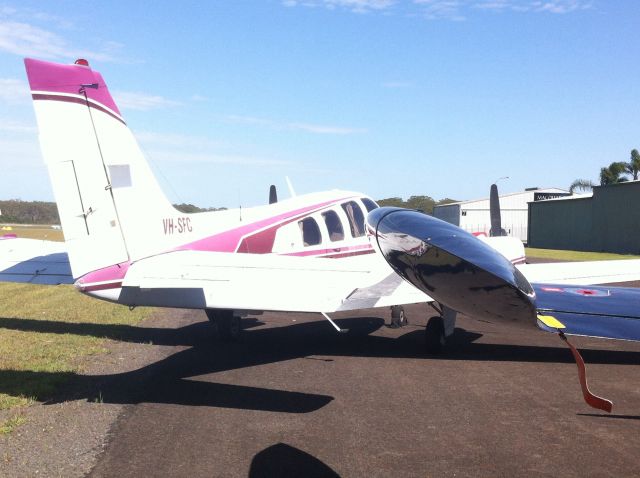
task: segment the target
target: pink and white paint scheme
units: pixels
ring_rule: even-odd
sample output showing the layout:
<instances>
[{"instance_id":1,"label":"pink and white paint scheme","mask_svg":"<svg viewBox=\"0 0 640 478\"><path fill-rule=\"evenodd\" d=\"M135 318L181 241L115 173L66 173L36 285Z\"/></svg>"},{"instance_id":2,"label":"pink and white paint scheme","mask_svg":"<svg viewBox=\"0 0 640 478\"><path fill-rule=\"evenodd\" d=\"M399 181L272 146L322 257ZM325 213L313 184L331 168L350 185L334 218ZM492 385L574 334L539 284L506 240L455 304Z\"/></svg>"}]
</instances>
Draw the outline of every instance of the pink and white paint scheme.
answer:
<instances>
[{"instance_id":1,"label":"pink and white paint scheme","mask_svg":"<svg viewBox=\"0 0 640 478\"><path fill-rule=\"evenodd\" d=\"M367 195L346 191L332 191L296 196L273 204L243 209L186 214L175 209L162 192L100 74L92 70L84 59L69 66L26 58L25 63L37 119L43 156L49 171L64 232L70 270L67 275L83 293L130 306L145 305L207 309L329 312L431 301L429 297L400 278L373 247L364 229L366 213L378 206ZM49 247L39 243L28 252L18 254L19 247L11 246L16 255L11 261L0 257L0 279L9 280L20 275L45 282L49 270L53 281L63 282L65 258L57 245ZM482 238L514 263L524 261L524 246L514 238Z\"/></svg>"}]
</instances>

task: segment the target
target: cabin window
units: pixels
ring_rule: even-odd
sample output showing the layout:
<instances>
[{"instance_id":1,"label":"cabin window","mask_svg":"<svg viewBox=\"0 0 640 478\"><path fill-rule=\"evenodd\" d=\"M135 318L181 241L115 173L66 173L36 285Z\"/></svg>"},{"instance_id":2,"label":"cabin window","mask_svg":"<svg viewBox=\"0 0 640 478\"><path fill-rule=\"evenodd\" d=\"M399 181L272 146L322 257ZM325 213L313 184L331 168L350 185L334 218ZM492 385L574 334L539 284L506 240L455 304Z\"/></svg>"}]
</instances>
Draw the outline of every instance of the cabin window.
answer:
<instances>
[{"instance_id":1,"label":"cabin window","mask_svg":"<svg viewBox=\"0 0 640 478\"><path fill-rule=\"evenodd\" d=\"M363 236L365 231L364 224L364 216L361 209L355 201L350 201L341 205L348 218L350 226L352 237L358 237Z\"/></svg>"},{"instance_id":2,"label":"cabin window","mask_svg":"<svg viewBox=\"0 0 640 478\"><path fill-rule=\"evenodd\" d=\"M322 214L329 234L329 237L332 242L344 240L344 233L342 224L338 215L335 211L330 210Z\"/></svg>"},{"instance_id":3,"label":"cabin window","mask_svg":"<svg viewBox=\"0 0 640 478\"><path fill-rule=\"evenodd\" d=\"M304 246L310 246L317 245L321 243L321 235L319 227L315 219L308 217L298 222L299 227L302 234Z\"/></svg>"},{"instance_id":4,"label":"cabin window","mask_svg":"<svg viewBox=\"0 0 640 478\"><path fill-rule=\"evenodd\" d=\"M367 210L367 212L370 212L375 209L379 207L373 200L366 198L361 198L361 200Z\"/></svg>"}]
</instances>

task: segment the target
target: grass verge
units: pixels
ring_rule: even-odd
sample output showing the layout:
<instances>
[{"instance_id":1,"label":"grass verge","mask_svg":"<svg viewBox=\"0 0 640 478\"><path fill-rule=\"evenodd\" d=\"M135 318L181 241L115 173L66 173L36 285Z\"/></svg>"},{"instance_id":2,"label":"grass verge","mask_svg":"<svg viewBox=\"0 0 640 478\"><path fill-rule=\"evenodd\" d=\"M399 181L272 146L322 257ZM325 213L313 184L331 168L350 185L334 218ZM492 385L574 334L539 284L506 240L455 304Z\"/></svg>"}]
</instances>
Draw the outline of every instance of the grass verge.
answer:
<instances>
[{"instance_id":1,"label":"grass verge","mask_svg":"<svg viewBox=\"0 0 640 478\"><path fill-rule=\"evenodd\" d=\"M27 420L24 414L19 414L14 416L0 423L0 435L5 435L10 433L17 427L25 423Z\"/></svg>"},{"instance_id":2,"label":"grass verge","mask_svg":"<svg viewBox=\"0 0 640 478\"><path fill-rule=\"evenodd\" d=\"M525 248L526 257L533 257L543 259L550 259L562 261L589 261L612 260L635 259L639 259L640 256L609 253L591 252L559 250L530 248Z\"/></svg>"},{"instance_id":3,"label":"grass verge","mask_svg":"<svg viewBox=\"0 0 640 478\"><path fill-rule=\"evenodd\" d=\"M22 238L39 239L59 242L64 240L63 231L60 229L54 229L50 226L42 225L29 226L15 225L11 225L11 230L4 230L0 229L0 236L7 234L14 234L18 237Z\"/></svg>"},{"instance_id":4,"label":"grass verge","mask_svg":"<svg viewBox=\"0 0 640 478\"><path fill-rule=\"evenodd\" d=\"M83 364L87 357L107 352L106 337L117 339L119 331L138 323L151 313L151 308L140 308L130 311L125 307L89 298L77 292L73 286L42 286L27 284L0 283L0 411L29 405L35 401L45 401L55 393L57 388L63 385L83 369ZM10 431L22 421L13 417L0 426Z\"/></svg>"}]
</instances>

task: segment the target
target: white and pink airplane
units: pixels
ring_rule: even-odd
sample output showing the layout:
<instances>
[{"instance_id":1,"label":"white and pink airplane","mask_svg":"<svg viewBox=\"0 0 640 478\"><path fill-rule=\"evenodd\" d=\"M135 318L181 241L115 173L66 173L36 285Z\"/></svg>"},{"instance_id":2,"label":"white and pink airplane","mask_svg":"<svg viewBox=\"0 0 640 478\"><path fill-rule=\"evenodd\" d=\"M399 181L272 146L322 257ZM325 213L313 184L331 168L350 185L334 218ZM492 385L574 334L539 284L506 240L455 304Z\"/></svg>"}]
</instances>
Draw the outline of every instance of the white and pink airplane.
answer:
<instances>
[{"instance_id":1,"label":"white and pink airplane","mask_svg":"<svg viewBox=\"0 0 640 478\"><path fill-rule=\"evenodd\" d=\"M339 330L328 314L339 311L430 302L440 314L431 318L426 329L427 344L432 351L439 350L454 329L456 311L488 320L527 320L547 330L583 335L640 340L640 320L628 320L638 296L603 288L581 289L578 285L640 279L640 261L514 266L525 258L522 244L515 239L502 237L478 239L452 225L416 212L393 208L381 208L366 194L338 190L297 196L259 207L191 214L177 212L162 192L100 74L83 59L70 66L26 58L25 63L37 119L43 156L49 171L65 237L65 244L21 239L0 240L0 280L48 284L72 283L83 293L131 307L146 306L204 309L223 338L238 338L243 314L265 311L320 312ZM401 319L402 309L394 307L394 315ZM633 326L618 327L624 319Z\"/></svg>"}]
</instances>

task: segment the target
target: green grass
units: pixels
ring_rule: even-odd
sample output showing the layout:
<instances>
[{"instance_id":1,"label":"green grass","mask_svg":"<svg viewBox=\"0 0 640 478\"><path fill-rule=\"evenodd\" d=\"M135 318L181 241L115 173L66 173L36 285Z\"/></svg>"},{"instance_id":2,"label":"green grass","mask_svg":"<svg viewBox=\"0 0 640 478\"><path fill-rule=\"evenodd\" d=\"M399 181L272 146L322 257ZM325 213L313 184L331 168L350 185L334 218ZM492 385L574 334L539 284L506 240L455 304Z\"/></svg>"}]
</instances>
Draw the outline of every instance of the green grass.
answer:
<instances>
[{"instance_id":1,"label":"green grass","mask_svg":"<svg viewBox=\"0 0 640 478\"><path fill-rule=\"evenodd\" d=\"M77 292L73 286L46 286L6 283L0 285L0 410L26 406L36 401L45 401L53 396L59 388L83 370L87 357L107 352L106 338L117 338L121 333L150 315L152 309L143 307L130 311L125 307L89 298ZM12 428L18 424L0 424Z\"/></svg>"},{"instance_id":2,"label":"green grass","mask_svg":"<svg viewBox=\"0 0 640 478\"><path fill-rule=\"evenodd\" d=\"M0 235L11 234L15 234L19 237L23 238L42 239L54 241L64 241L64 238L62 230L53 228L49 226L22 226L18 225L4 226L0 226ZM11 227L11 230L5 230L1 227Z\"/></svg>"},{"instance_id":3,"label":"green grass","mask_svg":"<svg viewBox=\"0 0 640 478\"><path fill-rule=\"evenodd\" d=\"M588 261L611 260L634 259L640 258L640 256L609 253L575 251L527 248L525 250L527 257L530 257L544 259L551 259L563 261Z\"/></svg>"},{"instance_id":4,"label":"green grass","mask_svg":"<svg viewBox=\"0 0 640 478\"><path fill-rule=\"evenodd\" d=\"M5 435L10 433L17 427L25 423L27 420L24 414L17 414L1 423L0 424L0 435Z\"/></svg>"}]
</instances>

